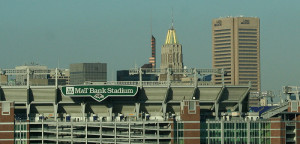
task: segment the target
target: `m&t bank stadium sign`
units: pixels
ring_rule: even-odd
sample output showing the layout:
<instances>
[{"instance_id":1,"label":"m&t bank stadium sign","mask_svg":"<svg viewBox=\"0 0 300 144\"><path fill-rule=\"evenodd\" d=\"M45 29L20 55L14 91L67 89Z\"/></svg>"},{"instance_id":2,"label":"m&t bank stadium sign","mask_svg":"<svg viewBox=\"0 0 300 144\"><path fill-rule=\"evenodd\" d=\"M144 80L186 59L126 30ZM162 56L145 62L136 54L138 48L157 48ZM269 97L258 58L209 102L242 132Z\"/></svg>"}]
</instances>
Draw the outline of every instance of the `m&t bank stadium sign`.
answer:
<instances>
[{"instance_id":1,"label":"m&t bank stadium sign","mask_svg":"<svg viewBox=\"0 0 300 144\"><path fill-rule=\"evenodd\" d=\"M113 96L118 97L131 96L131 97L136 95L138 90L138 87L134 86L118 86L112 85L114 86L108 85L100 85L102 86L96 85L89 85L87 86L63 86L61 89L61 91L64 96L77 97L91 97L97 101L100 102L107 98L107 97L111 97Z\"/></svg>"}]
</instances>

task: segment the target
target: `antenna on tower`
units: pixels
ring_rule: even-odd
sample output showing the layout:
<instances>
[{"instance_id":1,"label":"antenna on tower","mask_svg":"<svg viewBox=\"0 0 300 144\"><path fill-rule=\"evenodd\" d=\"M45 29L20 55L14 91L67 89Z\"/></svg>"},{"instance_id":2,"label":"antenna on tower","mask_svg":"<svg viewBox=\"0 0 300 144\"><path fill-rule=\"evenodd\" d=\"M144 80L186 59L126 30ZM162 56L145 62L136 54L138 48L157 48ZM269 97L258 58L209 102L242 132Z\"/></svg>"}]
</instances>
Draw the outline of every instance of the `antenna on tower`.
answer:
<instances>
[{"instance_id":1,"label":"antenna on tower","mask_svg":"<svg viewBox=\"0 0 300 144\"><path fill-rule=\"evenodd\" d=\"M171 29L173 29L174 22L173 11L173 6L172 9L172 25Z\"/></svg>"},{"instance_id":2,"label":"antenna on tower","mask_svg":"<svg viewBox=\"0 0 300 144\"><path fill-rule=\"evenodd\" d=\"M152 10L151 8L151 12L150 23L150 28L151 38L152 36Z\"/></svg>"}]
</instances>

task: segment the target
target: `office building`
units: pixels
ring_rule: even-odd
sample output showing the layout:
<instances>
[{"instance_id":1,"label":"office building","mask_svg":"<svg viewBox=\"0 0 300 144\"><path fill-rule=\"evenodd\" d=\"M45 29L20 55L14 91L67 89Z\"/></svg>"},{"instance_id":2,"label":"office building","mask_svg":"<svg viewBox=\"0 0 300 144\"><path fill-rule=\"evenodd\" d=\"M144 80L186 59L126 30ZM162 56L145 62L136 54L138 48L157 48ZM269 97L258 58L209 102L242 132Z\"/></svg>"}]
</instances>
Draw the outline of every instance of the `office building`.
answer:
<instances>
[{"instance_id":1,"label":"office building","mask_svg":"<svg viewBox=\"0 0 300 144\"><path fill-rule=\"evenodd\" d=\"M151 57L149 58L149 62L152 66L153 69L157 68L156 67L156 40L154 36L152 34L151 39Z\"/></svg>"},{"instance_id":2,"label":"office building","mask_svg":"<svg viewBox=\"0 0 300 144\"><path fill-rule=\"evenodd\" d=\"M172 22L172 25L170 29L168 30L166 40L164 44L161 49L161 63L160 68L163 69L173 69L182 70L183 68L183 61L182 46L178 41L176 36L176 32ZM184 75L179 74L175 74L170 77L171 80L180 81L183 76ZM164 81L167 79L166 75L162 74L161 74L159 78L160 81Z\"/></svg>"},{"instance_id":3,"label":"office building","mask_svg":"<svg viewBox=\"0 0 300 144\"><path fill-rule=\"evenodd\" d=\"M103 82L107 81L107 64L105 63L77 63L75 64L70 64L70 84L72 85L79 84L83 84L86 82Z\"/></svg>"},{"instance_id":4,"label":"office building","mask_svg":"<svg viewBox=\"0 0 300 144\"><path fill-rule=\"evenodd\" d=\"M251 91L260 91L261 82L260 81L260 19L255 17L228 17L222 18L213 19L212 24L212 62L213 68L224 68L224 70L228 72L225 78L225 85L243 85L247 84L251 81L252 87ZM213 76L213 81L217 84L221 84L221 76Z\"/></svg>"}]
</instances>

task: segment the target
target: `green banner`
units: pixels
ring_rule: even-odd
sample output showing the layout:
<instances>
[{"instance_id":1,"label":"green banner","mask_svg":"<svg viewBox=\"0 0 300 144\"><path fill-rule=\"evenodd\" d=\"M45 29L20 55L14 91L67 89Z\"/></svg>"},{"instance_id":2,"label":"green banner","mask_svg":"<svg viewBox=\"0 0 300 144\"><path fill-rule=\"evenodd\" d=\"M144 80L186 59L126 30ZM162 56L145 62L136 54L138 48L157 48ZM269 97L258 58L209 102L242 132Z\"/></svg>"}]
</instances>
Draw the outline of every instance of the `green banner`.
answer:
<instances>
[{"instance_id":1,"label":"green banner","mask_svg":"<svg viewBox=\"0 0 300 144\"><path fill-rule=\"evenodd\" d=\"M63 86L61 89L61 91L64 96L77 97L91 97L97 101L100 102L109 97L115 96L118 97L130 96L131 97L136 95L138 91L138 87L137 86L133 86L107 85L88 85L84 86Z\"/></svg>"}]
</instances>

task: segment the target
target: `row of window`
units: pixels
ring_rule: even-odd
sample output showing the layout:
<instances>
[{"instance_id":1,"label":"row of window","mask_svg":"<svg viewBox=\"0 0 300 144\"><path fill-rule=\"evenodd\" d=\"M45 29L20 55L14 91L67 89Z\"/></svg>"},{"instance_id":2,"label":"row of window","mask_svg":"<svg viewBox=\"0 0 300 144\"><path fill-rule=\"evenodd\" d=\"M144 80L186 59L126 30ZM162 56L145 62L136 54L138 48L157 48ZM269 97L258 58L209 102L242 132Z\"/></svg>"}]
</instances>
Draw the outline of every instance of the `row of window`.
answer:
<instances>
[{"instance_id":1,"label":"row of window","mask_svg":"<svg viewBox=\"0 0 300 144\"><path fill-rule=\"evenodd\" d=\"M257 39L239 39L239 41L253 41L257 42Z\"/></svg>"},{"instance_id":2,"label":"row of window","mask_svg":"<svg viewBox=\"0 0 300 144\"><path fill-rule=\"evenodd\" d=\"M222 60L231 59L231 57L222 57L218 58L213 58L216 60Z\"/></svg>"},{"instance_id":3,"label":"row of window","mask_svg":"<svg viewBox=\"0 0 300 144\"><path fill-rule=\"evenodd\" d=\"M257 50L238 50L241 52L257 52Z\"/></svg>"},{"instance_id":4,"label":"row of window","mask_svg":"<svg viewBox=\"0 0 300 144\"><path fill-rule=\"evenodd\" d=\"M230 31L230 29L221 29L219 30L214 30L214 32L221 32L226 31Z\"/></svg>"},{"instance_id":5,"label":"row of window","mask_svg":"<svg viewBox=\"0 0 300 144\"><path fill-rule=\"evenodd\" d=\"M239 34L257 34L257 32L239 32Z\"/></svg>"},{"instance_id":6,"label":"row of window","mask_svg":"<svg viewBox=\"0 0 300 144\"><path fill-rule=\"evenodd\" d=\"M239 78L239 80L246 80L253 81L257 81L257 78Z\"/></svg>"},{"instance_id":7,"label":"row of window","mask_svg":"<svg viewBox=\"0 0 300 144\"><path fill-rule=\"evenodd\" d=\"M239 71L239 73L257 73L257 71Z\"/></svg>"},{"instance_id":8,"label":"row of window","mask_svg":"<svg viewBox=\"0 0 300 144\"><path fill-rule=\"evenodd\" d=\"M247 49L251 48L255 48L256 50L257 46L239 46L239 48L247 48Z\"/></svg>"},{"instance_id":9,"label":"row of window","mask_svg":"<svg viewBox=\"0 0 300 144\"><path fill-rule=\"evenodd\" d=\"M241 43L243 42L239 43L239 45L257 45L257 43Z\"/></svg>"},{"instance_id":10,"label":"row of window","mask_svg":"<svg viewBox=\"0 0 300 144\"><path fill-rule=\"evenodd\" d=\"M230 32L227 32L223 33L216 33L213 35L227 35L232 34Z\"/></svg>"},{"instance_id":11,"label":"row of window","mask_svg":"<svg viewBox=\"0 0 300 144\"><path fill-rule=\"evenodd\" d=\"M250 29L240 28L237 30L242 31L257 31L257 29Z\"/></svg>"},{"instance_id":12,"label":"row of window","mask_svg":"<svg viewBox=\"0 0 300 144\"><path fill-rule=\"evenodd\" d=\"M232 36L221 36L217 37L213 37L216 39L220 39L229 38Z\"/></svg>"},{"instance_id":13,"label":"row of window","mask_svg":"<svg viewBox=\"0 0 300 144\"><path fill-rule=\"evenodd\" d=\"M226 39L224 40L215 40L215 44L217 42L223 42L232 41L230 39Z\"/></svg>"},{"instance_id":14,"label":"row of window","mask_svg":"<svg viewBox=\"0 0 300 144\"><path fill-rule=\"evenodd\" d=\"M257 38L257 36L252 36L244 35L240 35L239 38Z\"/></svg>"},{"instance_id":15,"label":"row of window","mask_svg":"<svg viewBox=\"0 0 300 144\"><path fill-rule=\"evenodd\" d=\"M239 59L257 59L257 57L239 57Z\"/></svg>"},{"instance_id":16,"label":"row of window","mask_svg":"<svg viewBox=\"0 0 300 144\"><path fill-rule=\"evenodd\" d=\"M216 64L213 66L218 67L228 67L226 66L230 67L232 65L230 64Z\"/></svg>"},{"instance_id":17,"label":"row of window","mask_svg":"<svg viewBox=\"0 0 300 144\"><path fill-rule=\"evenodd\" d=\"M215 54L215 56L230 56L232 54L228 53L224 53L226 54Z\"/></svg>"},{"instance_id":18,"label":"row of window","mask_svg":"<svg viewBox=\"0 0 300 144\"><path fill-rule=\"evenodd\" d=\"M229 52L232 50L221 50L217 51L213 51L216 53L220 53Z\"/></svg>"},{"instance_id":19,"label":"row of window","mask_svg":"<svg viewBox=\"0 0 300 144\"><path fill-rule=\"evenodd\" d=\"M219 44L214 44L215 46L226 45L230 45L232 43L223 43Z\"/></svg>"},{"instance_id":20,"label":"row of window","mask_svg":"<svg viewBox=\"0 0 300 144\"><path fill-rule=\"evenodd\" d=\"M255 56L258 54L256 53L239 53L239 55L243 55L252 56L250 55Z\"/></svg>"},{"instance_id":21,"label":"row of window","mask_svg":"<svg viewBox=\"0 0 300 144\"><path fill-rule=\"evenodd\" d=\"M219 63L230 63L232 61L229 60L227 61L218 61L214 62L218 64Z\"/></svg>"},{"instance_id":22,"label":"row of window","mask_svg":"<svg viewBox=\"0 0 300 144\"><path fill-rule=\"evenodd\" d=\"M215 47L215 49L230 49L232 47L228 46L225 46L221 47Z\"/></svg>"},{"instance_id":23,"label":"row of window","mask_svg":"<svg viewBox=\"0 0 300 144\"><path fill-rule=\"evenodd\" d=\"M251 63L257 63L257 60L239 60L239 62L244 63L242 62Z\"/></svg>"},{"instance_id":24,"label":"row of window","mask_svg":"<svg viewBox=\"0 0 300 144\"><path fill-rule=\"evenodd\" d=\"M240 67L241 70L248 70L246 69L251 70L257 70L257 67Z\"/></svg>"}]
</instances>

